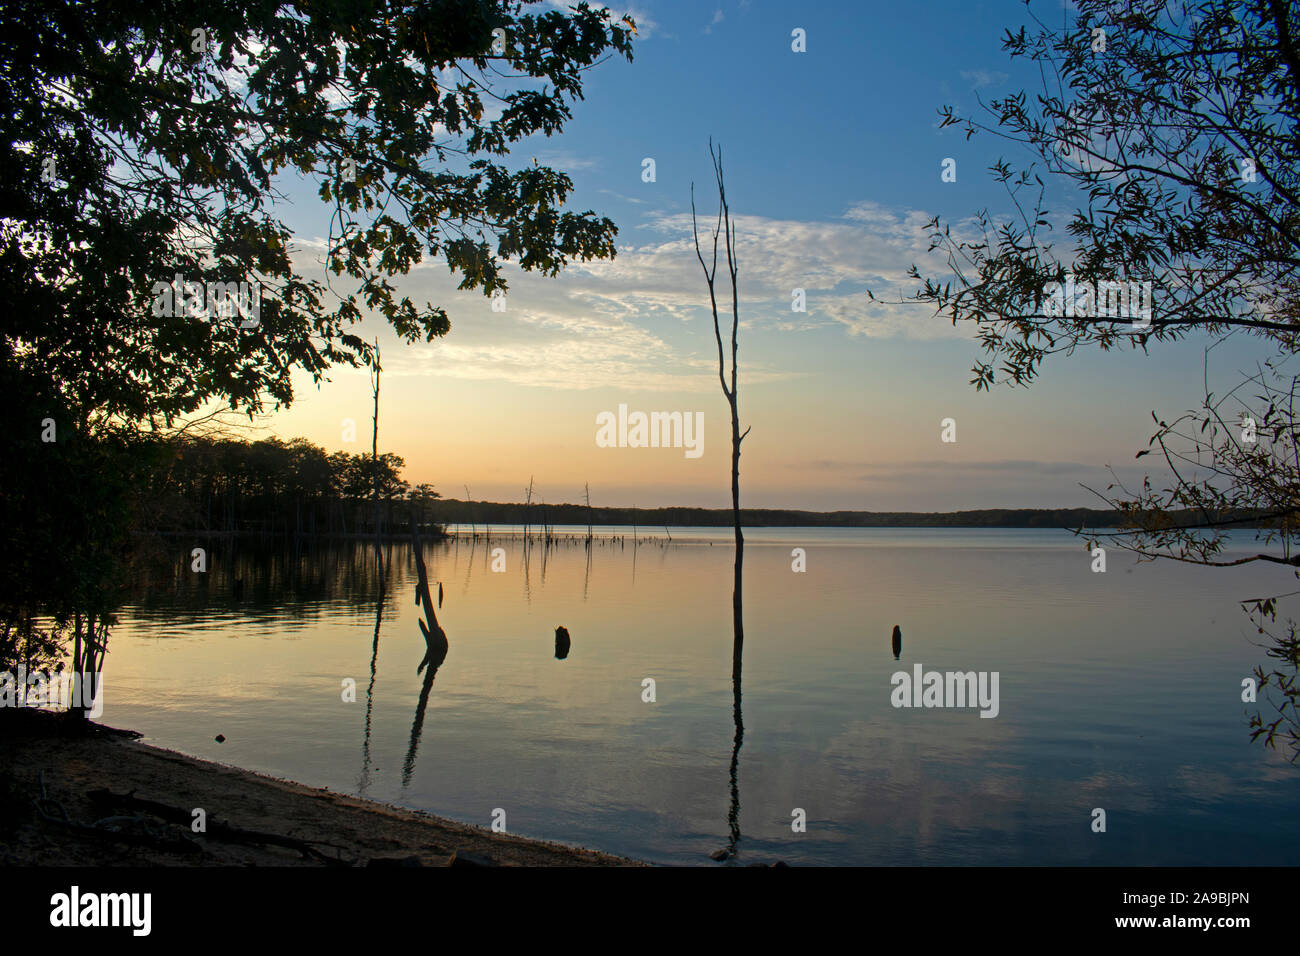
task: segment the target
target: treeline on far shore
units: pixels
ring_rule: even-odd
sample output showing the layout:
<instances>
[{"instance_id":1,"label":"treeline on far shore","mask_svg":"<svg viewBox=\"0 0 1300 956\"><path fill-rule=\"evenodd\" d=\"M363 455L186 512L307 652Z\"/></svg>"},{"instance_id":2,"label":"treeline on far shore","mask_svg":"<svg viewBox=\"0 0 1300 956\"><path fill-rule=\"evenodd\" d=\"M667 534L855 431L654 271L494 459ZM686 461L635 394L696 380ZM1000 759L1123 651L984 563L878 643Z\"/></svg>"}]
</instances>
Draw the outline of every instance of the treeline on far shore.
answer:
<instances>
[{"instance_id":1,"label":"treeline on far shore","mask_svg":"<svg viewBox=\"0 0 1300 956\"><path fill-rule=\"evenodd\" d=\"M1023 509L997 509L931 513L923 512L810 511L779 509L741 509L743 527L997 527L1048 528L1115 527L1116 512L1087 509L1047 510ZM729 527L732 523L732 510L687 507L647 508L615 507L587 507L581 504L553 504L529 506L519 503L467 502L458 499L440 499L430 506L431 520L447 525L545 523L552 525L610 525L656 527Z\"/></svg>"},{"instance_id":2,"label":"treeline on far shore","mask_svg":"<svg viewBox=\"0 0 1300 956\"><path fill-rule=\"evenodd\" d=\"M412 518L432 537L441 533L427 508L439 495L430 484L411 485L400 477L406 462L393 453L331 453L305 439L244 441L236 439L189 438L176 442L155 473L155 494L151 509L152 531L167 532L254 533L280 535L344 535L409 532Z\"/></svg>"},{"instance_id":3,"label":"treeline on far shore","mask_svg":"<svg viewBox=\"0 0 1300 956\"><path fill-rule=\"evenodd\" d=\"M732 524L731 510L690 507L649 508L597 506L576 503L496 502L443 498L432 483L411 484L401 477L406 462L396 454L331 453L303 438L282 441L275 438L251 442L237 439L185 439L173 445L155 479L151 505L153 531L313 535L406 534L413 518L428 535L437 537L446 526L513 525L543 528L558 526L724 527ZM747 527L1045 528L1094 529L1126 527L1134 517L1113 510L1075 509L987 509L941 512L812 511L784 509L742 509L742 524ZM1255 524L1245 512L1217 516L1224 522L1248 529Z\"/></svg>"},{"instance_id":4,"label":"treeline on far shore","mask_svg":"<svg viewBox=\"0 0 1300 956\"><path fill-rule=\"evenodd\" d=\"M1131 524L1115 510L1077 509L988 509L942 512L809 511L778 509L741 509L743 527L920 527L1113 529ZM545 525L675 527L726 527L732 525L732 510L683 507L651 508L615 507L591 507L581 504L546 504L502 503L439 498L428 505L429 519L443 525ZM1245 514L1224 515L1224 519L1240 521L1240 527L1255 527Z\"/></svg>"}]
</instances>

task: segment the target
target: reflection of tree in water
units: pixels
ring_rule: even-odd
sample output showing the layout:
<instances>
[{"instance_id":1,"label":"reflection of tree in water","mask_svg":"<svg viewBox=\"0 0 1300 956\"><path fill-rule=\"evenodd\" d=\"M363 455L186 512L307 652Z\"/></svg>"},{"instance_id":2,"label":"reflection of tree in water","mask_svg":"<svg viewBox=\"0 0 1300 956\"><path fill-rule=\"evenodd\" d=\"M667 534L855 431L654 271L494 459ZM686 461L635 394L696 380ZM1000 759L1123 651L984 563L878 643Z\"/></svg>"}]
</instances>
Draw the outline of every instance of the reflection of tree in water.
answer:
<instances>
[{"instance_id":1,"label":"reflection of tree in water","mask_svg":"<svg viewBox=\"0 0 1300 956\"><path fill-rule=\"evenodd\" d=\"M741 835L739 820L740 806L738 777L739 752L743 743L744 731L741 703L742 694L741 686L740 647L738 643L734 647L733 668L733 725L734 729L732 755L729 769L730 801L728 818L729 838L727 849L727 857L735 856ZM737 619L736 628L738 634L742 626Z\"/></svg>"},{"instance_id":2,"label":"reflection of tree in water","mask_svg":"<svg viewBox=\"0 0 1300 956\"><path fill-rule=\"evenodd\" d=\"M409 786L416 760L428 701L438 666L433 666L426 672L422 685L411 729L408 749L403 762L402 775L402 785L404 789Z\"/></svg>"},{"instance_id":3,"label":"reflection of tree in water","mask_svg":"<svg viewBox=\"0 0 1300 956\"><path fill-rule=\"evenodd\" d=\"M744 737L742 701L743 617L741 607L737 600L733 605L733 663L732 668L733 714L733 743L729 767L729 784L728 841L726 846L709 854L713 860L723 861L731 859L737 855L739 842L741 838L739 782L738 778L739 756ZM736 594L738 599L743 561L743 541L737 547L734 567Z\"/></svg>"},{"instance_id":4,"label":"reflection of tree in water","mask_svg":"<svg viewBox=\"0 0 1300 956\"><path fill-rule=\"evenodd\" d=\"M1273 642L1265 648L1267 657L1278 663L1267 668L1259 664L1253 672L1258 685L1259 710L1250 716L1251 741L1262 739L1265 746L1276 750L1279 738L1290 752L1291 763L1300 762L1300 634L1295 620L1287 617L1280 632L1269 629L1276 623L1277 597L1244 602L1243 603L1259 633L1267 635ZM1265 711L1264 703L1271 707L1271 711Z\"/></svg>"},{"instance_id":5,"label":"reflection of tree in water","mask_svg":"<svg viewBox=\"0 0 1300 956\"><path fill-rule=\"evenodd\" d=\"M227 608L237 580L244 582L244 596L249 602L245 609L251 613L293 605L297 619L302 620L321 615L324 605L339 598L357 606L370 605L380 590L375 573L373 542L335 540L327 543L304 542L297 544L285 539L263 541L250 535L239 539L214 537L201 542L207 553L207 573L193 574L188 550L180 561L172 554L166 563L137 567L128 594L128 602L136 608L165 610L182 622L191 614L194 620L207 619L214 608ZM384 563L392 564L391 553ZM391 551L391 541L384 544Z\"/></svg>"},{"instance_id":6,"label":"reflection of tree in water","mask_svg":"<svg viewBox=\"0 0 1300 956\"><path fill-rule=\"evenodd\" d=\"M377 667L377 657L382 616L383 592L382 587L376 602L376 616L369 673L369 682L366 694L366 708L363 744L363 766L358 785L359 794L364 795L368 789L370 781L370 746L373 705L373 696Z\"/></svg>"}]
</instances>

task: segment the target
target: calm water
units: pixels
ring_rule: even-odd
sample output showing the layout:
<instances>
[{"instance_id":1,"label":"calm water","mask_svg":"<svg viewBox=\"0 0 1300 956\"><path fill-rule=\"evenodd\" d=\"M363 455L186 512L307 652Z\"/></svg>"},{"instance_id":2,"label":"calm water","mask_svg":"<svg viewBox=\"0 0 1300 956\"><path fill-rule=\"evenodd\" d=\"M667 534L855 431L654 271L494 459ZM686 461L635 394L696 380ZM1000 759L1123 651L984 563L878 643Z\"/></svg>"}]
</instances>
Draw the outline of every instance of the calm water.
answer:
<instances>
[{"instance_id":1,"label":"calm water","mask_svg":"<svg viewBox=\"0 0 1300 956\"><path fill-rule=\"evenodd\" d=\"M1060 531L765 529L746 533L742 739L733 780L731 549L726 530L677 531L635 548L627 537L542 550L504 539L505 572L494 572L484 540L426 544L426 561L450 651L430 686L416 671L426 649L417 625L412 551L393 544L388 591L378 606L373 549L348 546L301 555L213 554L208 575L185 573L141 592L112 636L103 721L141 731L150 742L205 758L483 825L504 808L509 831L664 862L711 865L710 852L735 844L737 861L836 864L1295 864L1300 856L1300 767L1250 741L1240 681L1266 658L1237 601L1295 589L1292 575L1277 567L1211 570L1170 563L1140 564L1111 549L1106 574L1096 574L1080 541ZM928 669L999 672L1000 715L983 720L975 710L893 708L891 675L919 663ZM567 660L553 657L557 624L573 635ZM807 573L791 572L794 547L807 549ZM1107 833L1091 832L1091 811L1107 811ZM894 624L904 632L901 662L889 648ZM806 810L807 833L791 832L794 808ZM345 678L356 680L356 703L341 700ZM656 702L642 701L644 678L655 679ZM248 582L242 601L231 596L236 575Z\"/></svg>"}]
</instances>

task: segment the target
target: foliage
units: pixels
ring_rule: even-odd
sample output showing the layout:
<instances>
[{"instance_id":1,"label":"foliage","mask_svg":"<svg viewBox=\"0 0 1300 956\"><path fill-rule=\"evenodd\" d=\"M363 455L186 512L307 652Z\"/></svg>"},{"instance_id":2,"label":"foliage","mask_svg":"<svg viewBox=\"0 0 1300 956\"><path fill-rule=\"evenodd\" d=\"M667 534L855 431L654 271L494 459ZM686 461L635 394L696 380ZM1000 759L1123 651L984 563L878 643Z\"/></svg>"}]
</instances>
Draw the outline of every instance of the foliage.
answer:
<instances>
[{"instance_id":1,"label":"foliage","mask_svg":"<svg viewBox=\"0 0 1300 956\"><path fill-rule=\"evenodd\" d=\"M513 144L561 132L582 92L585 71L610 54L630 59L634 24L582 2L563 12L530 0L209 0L143 4L132 1L14 0L0 9L0 152L0 403L12 449L0 462L4 498L0 569L0 645L58 649L66 619L102 628L125 580L129 533L167 525L169 503L198 501L192 484L179 494L167 478L205 481L206 505L223 495L255 512L230 521L288 522L269 502L317 500L325 493L348 500L377 465L333 461L307 445L189 448L205 465L185 458L167 468L150 459L176 451L168 441L139 433L137 426L163 431L210 404L252 413L292 402L295 371L320 382L330 366L374 362L373 348L351 330L368 313L383 317L405 342L434 339L450 329L446 309L400 295L391 281L428 257L443 262L464 289L504 290L503 263L553 276L570 261L614 256L615 224L593 212L569 210L570 177L535 161L518 169L503 159ZM321 281L283 213L286 189L306 182L331 211ZM242 314L210 312L212 283L247 283ZM378 462L384 496L400 496L400 458ZM38 440L46 418L58 422L57 442Z\"/></svg>"},{"instance_id":2,"label":"foliage","mask_svg":"<svg viewBox=\"0 0 1300 956\"><path fill-rule=\"evenodd\" d=\"M332 364L356 365L370 357L370 346L348 330L367 310L382 315L405 340L433 339L449 329L445 309L400 297L389 280L429 256L442 259L466 289L503 289L502 260L553 275L570 260L612 256L615 227L609 219L562 209L573 187L567 175L536 163L513 171L499 161L512 143L561 130L582 90L582 73L608 52L630 57L632 24L586 6L529 14L514 0L350 0L173 2L164 5L21 0L5 7L0 39L0 295L24 307L7 313L0 338L0 360L17 364L53 384L74 412L171 421L215 399L248 411L292 401L291 372L305 369L318 381ZM276 202L286 177L312 181L333 211L325 264L350 286L341 291L305 275ZM193 282L257 282L263 289L259 322L155 314L156 285L177 277ZM505 51L492 54L494 28L506 30Z\"/></svg>"},{"instance_id":3,"label":"foliage","mask_svg":"<svg viewBox=\"0 0 1300 956\"><path fill-rule=\"evenodd\" d=\"M157 530L175 531L333 533L359 529L358 519L373 523L373 510L361 508L378 487L379 498L386 503L405 499L409 485L399 477L405 461L393 453L381 453L375 461L369 454L330 453L300 437L287 443L275 438L251 442L229 439L184 439L176 443L174 460L157 479L156 498L170 502ZM426 494L438 495L425 484Z\"/></svg>"},{"instance_id":4,"label":"foliage","mask_svg":"<svg viewBox=\"0 0 1300 956\"><path fill-rule=\"evenodd\" d=\"M108 623L126 584L126 574L132 555L136 516L142 513L150 475L162 464L163 447L152 439L126 426L105 429L92 436L59 412L55 396L32 391L30 381L18 382L0 365L0 385L7 400L0 404L0 426L11 442L2 464L3 492L0 496L0 525L6 537L6 552L0 563L0 669L21 660L43 665L58 655L78 616L97 625Z\"/></svg>"},{"instance_id":5,"label":"foliage","mask_svg":"<svg viewBox=\"0 0 1300 956\"><path fill-rule=\"evenodd\" d=\"M1007 32L1003 47L1043 71L1045 89L1031 100L1023 90L992 101L983 109L994 125L944 109L940 126L995 133L1026 147L1035 159L1022 169L1003 159L992 168L1016 212L997 224L985 211L977 215L978 233L971 238L934 219L931 246L947 253L951 275L925 278L917 297L953 320L975 322L987 357L975 365L973 383L982 389L1000 380L1023 385L1033 380L1046 356L1090 344L1106 349L1177 339L1194 330L1212 334L1244 329L1293 352L1300 323L1300 63L1295 41L1300 25L1296 8L1266 0L1201 2L1080 0L1072 29ZM1155 300L1149 330L1135 330L1129 316L1048 314L1043 290L1071 274L1079 285L1116 281L1152 281ZM1059 254L1042 172L1076 185L1085 198L1065 226L1074 247ZM1104 31L1104 49L1095 49L1094 30Z\"/></svg>"},{"instance_id":6,"label":"foliage","mask_svg":"<svg viewBox=\"0 0 1300 956\"><path fill-rule=\"evenodd\" d=\"M1087 346L1142 349L1195 335L1207 340L1204 405L1168 421L1152 413L1158 429L1138 459L1154 452L1171 477L1130 490L1118 479L1098 495L1117 511L1115 535L1089 534L1147 558L1162 557L1215 566L1262 562L1300 566L1300 424L1294 412L1300 377L1294 369L1300 318L1300 8L1275 0L1079 0L1072 25L1007 31L1003 48L1039 69L1044 89L1032 98L1021 90L989 102L978 120L945 107L940 126L995 134L1027 148L1033 160L1021 169L1004 158L991 167L1014 212L999 222L980 210L972 230L931 220L931 248L946 254L948 275L925 277L916 297L953 321L974 323L986 355L973 368L976 389L1032 383L1047 356ZM1210 386L1209 362L1215 346L1234 333L1259 338L1268 356L1233 388L1216 393ZM1053 186L1072 185L1081 203L1065 224L1069 248L1061 249L1043 173ZM1226 528L1263 527L1251 554L1228 556ZM1150 282L1151 296L1139 306L1107 283L1122 283L1126 293ZM1279 636L1274 656L1295 666L1294 644ZM1280 711L1298 731L1293 696L1291 709ZM1295 688L1276 670L1272 686ZM1068 285L1064 298L1048 293Z\"/></svg>"}]
</instances>

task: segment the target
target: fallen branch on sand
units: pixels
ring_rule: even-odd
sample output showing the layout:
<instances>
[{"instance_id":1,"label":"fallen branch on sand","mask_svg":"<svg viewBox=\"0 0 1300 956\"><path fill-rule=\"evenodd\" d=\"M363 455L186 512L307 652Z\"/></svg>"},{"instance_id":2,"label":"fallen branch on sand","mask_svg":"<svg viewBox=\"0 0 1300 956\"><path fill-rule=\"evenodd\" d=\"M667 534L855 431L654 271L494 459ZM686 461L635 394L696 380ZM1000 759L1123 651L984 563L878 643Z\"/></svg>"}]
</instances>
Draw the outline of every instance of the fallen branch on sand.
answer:
<instances>
[{"instance_id":1,"label":"fallen branch on sand","mask_svg":"<svg viewBox=\"0 0 1300 956\"><path fill-rule=\"evenodd\" d=\"M308 841L273 833L250 830L210 819L206 823L206 838L227 842L282 847L299 851L303 856L325 864L349 866L354 864L337 857L330 857L320 852L313 844L330 847L342 853L343 848L321 841ZM86 794L93 803L108 807L127 807L147 813L171 823L189 827L193 819L191 811L135 796L134 793L120 794L107 789L97 789Z\"/></svg>"}]
</instances>

